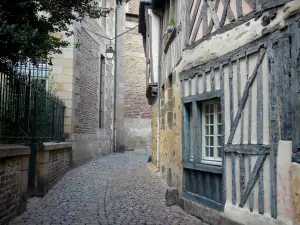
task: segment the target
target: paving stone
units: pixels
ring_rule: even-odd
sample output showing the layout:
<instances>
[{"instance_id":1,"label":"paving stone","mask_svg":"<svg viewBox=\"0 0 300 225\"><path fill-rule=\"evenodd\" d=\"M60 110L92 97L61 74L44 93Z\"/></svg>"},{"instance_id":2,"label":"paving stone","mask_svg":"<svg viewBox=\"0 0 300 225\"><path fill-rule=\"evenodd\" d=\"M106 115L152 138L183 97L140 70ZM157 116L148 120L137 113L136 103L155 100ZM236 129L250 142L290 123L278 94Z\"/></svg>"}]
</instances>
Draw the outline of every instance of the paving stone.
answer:
<instances>
[{"instance_id":1,"label":"paving stone","mask_svg":"<svg viewBox=\"0 0 300 225\"><path fill-rule=\"evenodd\" d=\"M127 152L125 153L112 155L102 158L70 171L50 190L44 198L28 202L28 211L24 213L11 222L11 225L38 224L70 224L74 225L93 224L98 224L109 225L118 224L122 225L129 224L135 225L148 224L161 224L165 225L170 224L177 224L184 225L189 224L198 225L206 225L202 221L183 211L179 206L175 205L167 207L165 203L165 190L168 188L158 175L151 171L150 167L147 162L148 156L142 152Z\"/></svg>"}]
</instances>

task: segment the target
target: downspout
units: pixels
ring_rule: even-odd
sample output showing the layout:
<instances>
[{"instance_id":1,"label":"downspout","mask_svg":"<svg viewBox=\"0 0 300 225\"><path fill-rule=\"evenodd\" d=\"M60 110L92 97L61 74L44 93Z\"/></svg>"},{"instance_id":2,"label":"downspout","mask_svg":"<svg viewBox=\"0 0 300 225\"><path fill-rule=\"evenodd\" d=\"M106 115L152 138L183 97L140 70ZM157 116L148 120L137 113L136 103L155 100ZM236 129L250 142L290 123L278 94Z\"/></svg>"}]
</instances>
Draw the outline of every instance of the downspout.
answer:
<instances>
[{"instance_id":1,"label":"downspout","mask_svg":"<svg viewBox=\"0 0 300 225\"><path fill-rule=\"evenodd\" d=\"M113 152L116 152L116 106L117 86L116 88L117 82L117 66L118 62L117 58L118 58L117 54L118 54L117 44L117 40L115 38L115 57L114 72L115 76L114 77L114 105L113 122ZM113 36L117 36L118 28L118 2L116 3L115 14L115 35Z\"/></svg>"}]
</instances>

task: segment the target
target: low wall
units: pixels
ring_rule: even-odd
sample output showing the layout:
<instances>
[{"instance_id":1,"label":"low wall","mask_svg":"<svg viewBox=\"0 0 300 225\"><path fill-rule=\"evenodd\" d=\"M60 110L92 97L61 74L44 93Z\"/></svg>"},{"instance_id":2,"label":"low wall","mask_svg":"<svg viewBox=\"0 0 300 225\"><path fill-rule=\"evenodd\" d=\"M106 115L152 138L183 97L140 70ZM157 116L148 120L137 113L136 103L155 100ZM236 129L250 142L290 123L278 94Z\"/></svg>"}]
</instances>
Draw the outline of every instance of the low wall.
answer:
<instances>
[{"instance_id":1,"label":"low wall","mask_svg":"<svg viewBox=\"0 0 300 225\"><path fill-rule=\"evenodd\" d=\"M71 157L72 147L71 143L44 143L43 145L39 145L38 148L36 164L36 185L35 196L43 196L47 193L50 188L54 186L61 177L70 169L71 165Z\"/></svg>"},{"instance_id":2,"label":"low wall","mask_svg":"<svg viewBox=\"0 0 300 225\"><path fill-rule=\"evenodd\" d=\"M199 218L204 222L211 225L243 225L230 219L225 216L223 212L220 212L205 206L192 201L192 200L187 199L182 197L180 201L181 206L186 212Z\"/></svg>"},{"instance_id":3,"label":"low wall","mask_svg":"<svg viewBox=\"0 0 300 225\"><path fill-rule=\"evenodd\" d=\"M29 160L30 148L26 146L16 145L0 145L0 225L6 225L12 219L26 210L27 199L28 173L28 168Z\"/></svg>"}]
</instances>

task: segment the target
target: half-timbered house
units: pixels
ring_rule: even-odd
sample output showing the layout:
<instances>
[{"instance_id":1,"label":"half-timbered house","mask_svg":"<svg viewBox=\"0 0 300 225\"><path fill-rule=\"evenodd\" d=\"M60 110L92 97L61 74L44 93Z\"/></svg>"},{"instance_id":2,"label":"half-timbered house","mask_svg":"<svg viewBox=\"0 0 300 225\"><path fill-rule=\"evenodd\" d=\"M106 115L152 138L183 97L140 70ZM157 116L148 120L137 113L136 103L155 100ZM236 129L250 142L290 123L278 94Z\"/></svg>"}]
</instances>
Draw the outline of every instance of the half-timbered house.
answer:
<instances>
[{"instance_id":1,"label":"half-timbered house","mask_svg":"<svg viewBox=\"0 0 300 225\"><path fill-rule=\"evenodd\" d=\"M152 162L171 186L178 187L181 202L186 210L212 224L229 224L234 222L244 224L300 224L300 167L299 163L300 133L300 1L275 0L153 0L141 1L140 10L144 13L140 18L140 32L143 36L147 66L147 98L152 105L153 147Z\"/></svg>"}]
</instances>

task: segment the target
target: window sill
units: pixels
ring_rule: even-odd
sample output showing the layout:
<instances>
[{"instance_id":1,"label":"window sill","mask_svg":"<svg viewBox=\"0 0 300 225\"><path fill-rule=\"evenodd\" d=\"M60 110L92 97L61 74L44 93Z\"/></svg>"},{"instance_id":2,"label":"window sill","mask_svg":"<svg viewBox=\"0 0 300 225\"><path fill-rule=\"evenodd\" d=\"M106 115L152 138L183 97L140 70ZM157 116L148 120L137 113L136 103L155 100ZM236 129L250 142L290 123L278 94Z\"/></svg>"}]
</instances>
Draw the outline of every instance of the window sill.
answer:
<instances>
[{"instance_id":1,"label":"window sill","mask_svg":"<svg viewBox=\"0 0 300 225\"><path fill-rule=\"evenodd\" d=\"M222 166L222 161L216 161L203 159L201 161L202 164L214 166Z\"/></svg>"},{"instance_id":2,"label":"window sill","mask_svg":"<svg viewBox=\"0 0 300 225\"><path fill-rule=\"evenodd\" d=\"M196 164L192 163L188 162L190 163L183 163L183 168L188 169L196 170L201 171L213 173L221 174L223 173L223 169L222 165L214 165L202 164L204 163Z\"/></svg>"}]
</instances>

